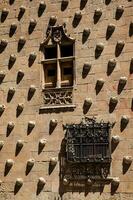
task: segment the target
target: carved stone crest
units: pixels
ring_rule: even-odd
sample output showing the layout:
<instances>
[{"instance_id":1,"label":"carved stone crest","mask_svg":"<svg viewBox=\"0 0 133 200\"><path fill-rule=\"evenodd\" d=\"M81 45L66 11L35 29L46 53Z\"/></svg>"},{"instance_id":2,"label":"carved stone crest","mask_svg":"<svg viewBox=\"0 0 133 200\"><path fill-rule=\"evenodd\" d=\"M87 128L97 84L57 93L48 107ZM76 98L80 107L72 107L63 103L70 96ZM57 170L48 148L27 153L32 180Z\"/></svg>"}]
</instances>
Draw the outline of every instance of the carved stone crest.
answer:
<instances>
[{"instance_id":1,"label":"carved stone crest","mask_svg":"<svg viewBox=\"0 0 133 200\"><path fill-rule=\"evenodd\" d=\"M62 35L61 31L59 30L55 30L53 33L53 38L54 42L58 42L57 43L61 41Z\"/></svg>"}]
</instances>

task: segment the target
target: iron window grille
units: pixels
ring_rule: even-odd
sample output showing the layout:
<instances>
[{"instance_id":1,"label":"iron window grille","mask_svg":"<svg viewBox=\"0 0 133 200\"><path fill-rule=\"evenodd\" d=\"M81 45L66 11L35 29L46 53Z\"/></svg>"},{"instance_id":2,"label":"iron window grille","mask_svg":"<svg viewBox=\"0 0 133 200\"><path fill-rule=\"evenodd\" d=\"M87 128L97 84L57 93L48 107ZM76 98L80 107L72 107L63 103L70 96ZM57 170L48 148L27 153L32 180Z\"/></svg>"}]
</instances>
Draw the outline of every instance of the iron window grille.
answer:
<instances>
[{"instance_id":1,"label":"iron window grille","mask_svg":"<svg viewBox=\"0 0 133 200\"><path fill-rule=\"evenodd\" d=\"M103 121L97 122L95 118L91 119L85 118L78 124L68 124L64 125L65 132L65 136L62 142L60 154L60 175L61 185L67 182L67 186L76 186L78 182L80 186L84 183L83 185L87 183L87 180L90 180L93 184L97 183L104 184L108 183L111 179L108 175L110 174L111 154L111 147L110 136L112 124L108 121L107 123Z\"/></svg>"},{"instance_id":2,"label":"iron window grille","mask_svg":"<svg viewBox=\"0 0 133 200\"><path fill-rule=\"evenodd\" d=\"M96 122L95 119L90 119L86 118L84 123L83 121L79 124L68 124L64 127L66 130L66 137L65 135L66 143L66 154L67 162L74 163L110 163L111 161L110 140L110 130L111 126L110 122L106 123L102 121L100 122Z\"/></svg>"}]
</instances>

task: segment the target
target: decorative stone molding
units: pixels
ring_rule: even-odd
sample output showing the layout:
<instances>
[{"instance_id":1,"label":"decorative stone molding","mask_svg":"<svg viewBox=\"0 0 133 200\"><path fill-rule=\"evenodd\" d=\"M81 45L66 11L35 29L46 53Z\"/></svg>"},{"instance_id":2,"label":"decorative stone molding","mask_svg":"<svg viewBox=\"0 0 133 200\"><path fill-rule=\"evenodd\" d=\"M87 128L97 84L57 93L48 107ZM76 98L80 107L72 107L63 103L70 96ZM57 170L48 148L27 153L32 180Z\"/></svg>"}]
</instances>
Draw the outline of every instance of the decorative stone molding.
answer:
<instances>
[{"instance_id":1,"label":"decorative stone molding","mask_svg":"<svg viewBox=\"0 0 133 200\"><path fill-rule=\"evenodd\" d=\"M0 113L4 112L5 108L5 105L4 104L0 104Z\"/></svg>"},{"instance_id":2,"label":"decorative stone molding","mask_svg":"<svg viewBox=\"0 0 133 200\"><path fill-rule=\"evenodd\" d=\"M127 77L120 77L119 84L124 85L125 85L127 81Z\"/></svg>"},{"instance_id":3,"label":"decorative stone molding","mask_svg":"<svg viewBox=\"0 0 133 200\"><path fill-rule=\"evenodd\" d=\"M91 186L92 184L92 180L88 178L87 181L87 185Z\"/></svg>"},{"instance_id":4,"label":"decorative stone molding","mask_svg":"<svg viewBox=\"0 0 133 200\"><path fill-rule=\"evenodd\" d=\"M36 89L35 85L31 85L29 89L30 94L31 93L33 93L37 90Z\"/></svg>"},{"instance_id":5,"label":"decorative stone molding","mask_svg":"<svg viewBox=\"0 0 133 200\"><path fill-rule=\"evenodd\" d=\"M118 102L118 98L116 97L111 97L110 100L110 104L117 104Z\"/></svg>"},{"instance_id":6,"label":"decorative stone molding","mask_svg":"<svg viewBox=\"0 0 133 200\"><path fill-rule=\"evenodd\" d=\"M47 141L45 138L39 140L39 145L40 147L44 147L46 145Z\"/></svg>"},{"instance_id":7,"label":"decorative stone molding","mask_svg":"<svg viewBox=\"0 0 133 200\"><path fill-rule=\"evenodd\" d=\"M15 93L15 88L14 87L10 87L8 93L12 95Z\"/></svg>"},{"instance_id":8,"label":"decorative stone molding","mask_svg":"<svg viewBox=\"0 0 133 200\"><path fill-rule=\"evenodd\" d=\"M15 54L11 54L10 56L10 60L11 62L15 62L16 60L16 55Z\"/></svg>"},{"instance_id":9,"label":"decorative stone molding","mask_svg":"<svg viewBox=\"0 0 133 200\"><path fill-rule=\"evenodd\" d=\"M116 24L109 24L107 29L109 32L113 32L114 31L116 26L114 25Z\"/></svg>"},{"instance_id":10,"label":"decorative stone molding","mask_svg":"<svg viewBox=\"0 0 133 200\"><path fill-rule=\"evenodd\" d=\"M90 32L90 28L85 28L83 32L83 33L85 36L89 36L91 31Z\"/></svg>"},{"instance_id":11,"label":"decorative stone molding","mask_svg":"<svg viewBox=\"0 0 133 200\"><path fill-rule=\"evenodd\" d=\"M2 149L4 145L4 141L1 140L0 143L0 151Z\"/></svg>"},{"instance_id":12,"label":"decorative stone molding","mask_svg":"<svg viewBox=\"0 0 133 200\"><path fill-rule=\"evenodd\" d=\"M84 105L88 107L89 105L89 108L92 104L92 99L90 98L86 98L84 101Z\"/></svg>"},{"instance_id":13,"label":"decorative stone molding","mask_svg":"<svg viewBox=\"0 0 133 200\"><path fill-rule=\"evenodd\" d=\"M12 29L10 30L16 30L17 26L18 25L14 22L12 23L10 28Z\"/></svg>"},{"instance_id":14,"label":"decorative stone molding","mask_svg":"<svg viewBox=\"0 0 133 200\"><path fill-rule=\"evenodd\" d=\"M52 165L56 165L58 161L58 158L57 157L54 157L50 158L50 164Z\"/></svg>"},{"instance_id":15,"label":"decorative stone molding","mask_svg":"<svg viewBox=\"0 0 133 200\"><path fill-rule=\"evenodd\" d=\"M98 7L95 11L95 16L101 16L102 14L102 10L99 8Z\"/></svg>"},{"instance_id":16,"label":"decorative stone molding","mask_svg":"<svg viewBox=\"0 0 133 200\"><path fill-rule=\"evenodd\" d=\"M63 179L63 183L64 185L68 185L70 181L66 178L64 177Z\"/></svg>"},{"instance_id":17,"label":"decorative stone molding","mask_svg":"<svg viewBox=\"0 0 133 200\"><path fill-rule=\"evenodd\" d=\"M5 76L6 75L4 71L0 71L0 79L3 79Z\"/></svg>"},{"instance_id":18,"label":"decorative stone molding","mask_svg":"<svg viewBox=\"0 0 133 200\"><path fill-rule=\"evenodd\" d=\"M37 56L35 52L31 52L33 53L30 53L29 58L31 60L35 60Z\"/></svg>"},{"instance_id":19,"label":"decorative stone molding","mask_svg":"<svg viewBox=\"0 0 133 200\"><path fill-rule=\"evenodd\" d=\"M22 111L24 108L24 104L23 103L19 103L17 107L17 110Z\"/></svg>"},{"instance_id":20,"label":"decorative stone molding","mask_svg":"<svg viewBox=\"0 0 133 200\"><path fill-rule=\"evenodd\" d=\"M46 184L46 180L42 177L39 177L38 182L39 185L44 186Z\"/></svg>"},{"instance_id":21,"label":"decorative stone molding","mask_svg":"<svg viewBox=\"0 0 133 200\"><path fill-rule=\"evenodd\" d=\"M10 121L10 123L9 121L7 127L10 131L11 130L13 129L15 125L14 122Z\"/></svg>"},{"instance_id":22,"label":"decorative stone molding","mask_svg":"<svg viewBox=\"0 0 133 200\"><path fill-rule=\"evenodd\" d=\"M102 43L98 43L96 46L96 50L101 52L101 50L102 52L104 48L104 44Z\"/></svg>"},{"instance_id":23,"label":"decorative stone molding","mask_svg":"<svg viewBox=\"0 0 133 200\"><path fill-rule=\"evenodd\" d=\"M51 107L58 108L59 105L60 108L63 107L71 106L76 107L72 104L73 102L73 92L72 94L73 89L71 88L60 88L58 89L48 89L50 90L46 89L44 91L44 103L45 107L43 108L48 107L46 106L53 108Z\"/></svg>"},{"instance_id":24,"label":"decorative stone molding","mask_svg":"<svg viewBox=\"0 0 133 200\"><path fill-rule=\"evenodd\" d=\"M118 187L120 183L120 179L118 177L114 177L112 180L111 185L114 187Z\"/></svg>"},{"instance_id":25,"label":"decorative stone molding","mask_svg":"<svg viewBox=\"0 0 133 200\"><path fill-rule=\"evenodd\" d=\"M40 10L44 10L46 8L46 4L45 1L41 1L39 7Z\"/></svg>"},{"instance_id":26,"label":"decorative stone molding","mask_svg":"<svg viewBox=\"0 0 133 200\"><path fill-rule=\"evenodd\" d=\"M29 121L28 124L29 129L30 128L34 128L36 123L34 122L36 121Z\"/></svg>"},{"instance_id":27,"label":"decorative stone molding","mask_svg":"<svg viewBox=\"0 0 133 200\"><path fill-rule=\"evenodd\" d=\"M118 144L120 141L120 136L116 135L111 137L113 138L112 139L113 143Z\"/></svg>"},{"instance_id":28,"label":"decorative stone molding","mask_svg":"<svg viewBox=\"0 0 133 200\"><path fill-rule=\"evenodd\" d=\"M35 160L32 158L30 158L27 162L27 166L32 167L34 166Z\"/></svg>"},{"instance_id":29,"label":"decorative stone molding","mask_svg":"<svg viewBox=\"0 0 133 200\"><path fill-rule=\"evenodd\" d=\"M129 120L129 117L127 115L123 115L121 118L121 123L126 124L128 124Z\"/></svg>"},{"instance_id":30,"label":"decorative stone molding","mask_svg":"<svg viewBox=\"0 0 133 200\"><path fill-rule=\"evenodd\" d=\"M123 5L119 5L116 10L116 11L118 14L122 14L124 11L124 6Z\"/></svg>"},{"instance_id":31,"label":"decorative stone molding","mask_svg":"<svg viewBox=\"0 0 133 200\"><path fill-rule=\"evenodd\" d=\"M85 64L84 62L83 71L85 73L87 72L90 71L91 67L92 67L90 63L86 62Z\"/></svg>"},{"instance_id":32,"label":"decorative stone molding","mask_svg":"<svg viewBox=\"0 0 133 200\"><path fill-rule=\"evenodd\" d=\"M20 8L20 12L24 13L26 9L26 7L22 5Z\"/></svg>"},{"instance_id":33,"label":"decorative stone molding","mask_svg":"<svg viewBox=\"0 0 133 200\"><path fill-rule=\"evenodd\" d=\"M50 22L51 24L55 24L57 20L57 16L51 16L50 18Z\"/></svg>"},{"instance_id":34,"label":"decorative stone molding","mask_svg":"<svg viewBox=\"0 0 133 200\"><path fill-rule=\"evenodd\" d=\"M18 76L21 77L25 76L24 75L24 72L21 70L18 71Z\"/></svg>"},{"instance_id":35,"label":"decorative stone molding","mask_svg":"<svg viewBox=\"0 0 133 200\"><path fill-rule=\"evenodd\" d=\"M75 13L75 17L74 18L78 20L81 19L82 15L81 11L76 11Z\"/></svg>"},{"instance_id":36,"label":"decorative stone molding","mask_svg":"<svg viewBox=\"0 0 133 200\"><path fill-rule=\"evenodd\" d=\"M21 187L23 184L23 179L21 178L17 178L16 181L16 186Z\"/></svg>"},{"instance_id":37,"label":"decorative stone molding","mask_svg":"<svg viewBox=\"0 0 133 200\"><path fill-rule=\"evenodd\" d=\"M51 119L50 122L50 126L55 127L57 125L58 121L55 119Z\"/></svg>"},{"instance_id":38,"label":"decorative stone molding","mask_svg":"<svg viewBox=\"0 0 133 200\"><path fill-rule=\"evenodd\" d=\"M7 16L9 12L10 11L6 8L3 8L2 11L2 15L6 15Z\"/></svg>"},{"instance_id":39,"label":"decorative stone molding","mask_svg":"<svg viewBox=\"0 0 133 200\"><path fill-rule=\"evenodd\" d=\"M108 66L112 68L113 66L113 69L116 65L116 59L114 58L112 59L110 59L108 63Z\"/></svg>"},{"instance_id":40,"label":"decorative stone molding","mask_svg":"<svg viewBox=\"0 0 133 200\"><path fill-rule=\"evenodd\" d=\"M124 156L123 161L125 164L130 165L132 162L132 156Z\"/></svg>"},{"instance_id":41,"label":"decorative stone molding","mask_svg":"<svg viewBox=\"0 0 133 200\"><path fill-rule=\"evenodd\" d=\"M17 146L18 148L22 148L24 144L24 141L22 140L18 140L17 142Z\"/></svg>"},{"instance_id":42,"label":"decorative stone molding","mask_svg":"<svg viewBox=\"0 0 133 200\"><path fill-rule=\"evenodd\" d=\"M117 43L117 48L120 50L124 47L125 43L125 41L123 40L119 40Z\"/></svg>"},{"instance_id":43,"label":"decorative stone molding","mask_svg":"<svg viewBox=\"0 0 133 200\"><path fill-rule=\"evenodd\" d=\"M67 6L69 2L69 0L62 0L62 6Z\"/></svg>"},{"instance_id":44,"label":"decorative stone molding","mask_svg":"<svg viewBox=\"0 0 133 200\"><path fill-rule=\"evenodd\" d=\"M26 40L24 36L21 36L19 39L19 44L20 44L24 45L26 42Z\"/></svg>"},{"instance_id":45,"label":"decorative stone molding","mask_svg":"<svg viewBox=\"0 0 133 200\"><path fill-rule=\"evenodd\" d=\"M98 84L96 85L102 87L105 81L101 78L102 79L98 79L96 84Z\"/></svg>"},{"instance_id":46,"label":"decorative stone molding","mask_svg":"<svg viewBox=\"0 0 133 200\"><path fill-rule=\"evenodd\" d=\"M6 166L11 168L13 166L14 162L12 159L7 159L6 162Z\"/></svg>"},{"instance_id":47,"label":"decorative stone molding","mask_svg":"<svg viewBox=\"0 0 133 200\"><path fill-rule=\"evenodd\" d=\"M35 27L37 23L36 19L31 19L30 22L30 26Z\"/></svg>"},{"instance_id":48,"label":"decorative stone molding","mask_svg":"<svg viewBox=\"0 0 133 200\"><path fill-rule=\"evenodd\" d=\"M2 47L6 47L8 43L8 40L4 39L1 39L1 43L0 44Z\"/></svg>"}]
</instances>

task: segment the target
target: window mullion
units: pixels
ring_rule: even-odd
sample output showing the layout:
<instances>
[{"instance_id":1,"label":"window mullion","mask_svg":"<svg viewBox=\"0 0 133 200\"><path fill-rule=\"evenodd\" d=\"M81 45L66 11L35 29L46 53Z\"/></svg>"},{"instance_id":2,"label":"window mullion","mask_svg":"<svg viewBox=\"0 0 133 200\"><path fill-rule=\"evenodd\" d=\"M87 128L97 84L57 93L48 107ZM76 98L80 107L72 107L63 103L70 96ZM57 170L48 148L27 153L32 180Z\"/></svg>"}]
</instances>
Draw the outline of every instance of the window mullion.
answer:
<instances>
[{"instance_id":1,"label":"window mullion","mask_svg":"<svg viewBox=\"0 0 133 200\"><path fill-rule=\"evenodd\" d=\"M57 83L56 87L59 88L61 87L61 74L60 61L59 62L60 56L60 47L58 43L57 44Z\"/></svg>"}]
</instances>

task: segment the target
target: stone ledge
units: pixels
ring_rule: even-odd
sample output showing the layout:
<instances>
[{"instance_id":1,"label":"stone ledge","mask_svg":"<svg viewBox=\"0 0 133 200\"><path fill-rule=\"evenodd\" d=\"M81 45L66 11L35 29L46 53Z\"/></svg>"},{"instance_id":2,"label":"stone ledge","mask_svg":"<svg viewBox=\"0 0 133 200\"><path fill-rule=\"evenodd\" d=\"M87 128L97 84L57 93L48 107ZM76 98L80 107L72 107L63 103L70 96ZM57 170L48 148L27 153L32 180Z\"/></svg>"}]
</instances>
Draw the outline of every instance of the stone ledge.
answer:
<instances>
[{"instance_id":1,"label":"stone ledge","mask_svg":"<svg viewBox=\"0 0 133 200\"><path fill-rule=\"evenodd\" d=\"M46 112L58 112L73 111L76 107L76 105L72 105L74 104L70 105L60 105L56 106L58 105L54 106L42 106L39 108L39 112L41 113Z\"/></svg>"}]
</instances>

